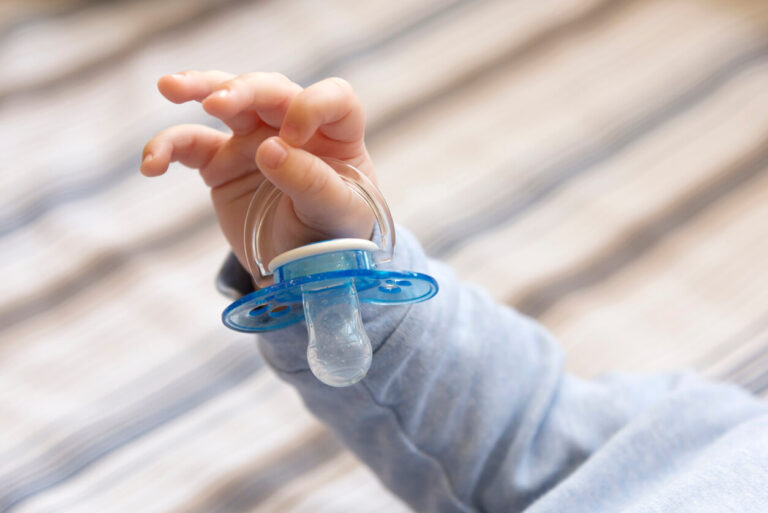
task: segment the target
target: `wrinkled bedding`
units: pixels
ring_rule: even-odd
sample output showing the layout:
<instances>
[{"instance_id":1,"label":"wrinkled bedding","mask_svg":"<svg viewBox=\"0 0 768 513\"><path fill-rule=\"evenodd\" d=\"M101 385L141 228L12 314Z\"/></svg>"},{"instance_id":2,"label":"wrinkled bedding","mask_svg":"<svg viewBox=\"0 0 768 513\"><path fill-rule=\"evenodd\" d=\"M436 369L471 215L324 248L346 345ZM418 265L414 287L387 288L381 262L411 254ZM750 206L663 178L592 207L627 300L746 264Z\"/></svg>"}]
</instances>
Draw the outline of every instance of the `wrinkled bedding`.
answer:
<instances>
[{"instance_id":1,"label":"wrinkled bedding","mask_svg":"<svg viewBox=\"0 0 768 513\"><path fill-rule=\"evenodd\" d=\"M325 511L408 511L306 411L296 394L267 370L251 337L224 329L218 316L227 303L212 284L228 249L217 229L207 192L194 172L174 164L167 175L150 181L137 173L142 145L151 135L170 124L191 122L220 127L196 105L173 105L163 100L154 84L160 74L187 69L268 70L283 72L304 85L330 75L343 76L355 86L368 110L368 146L396 221L414 231L429 254L452 264L461 277L546 324L567 349L569 371L589 377L616 370L651 372L687 368L739 384L768 398L768 5L759 0L555 0L550 2L486 0L377 0L285 1L203 0L182 1L14 0L0 6L0 316L0 511L282 512Z\"/></svg>"}]
</instances>

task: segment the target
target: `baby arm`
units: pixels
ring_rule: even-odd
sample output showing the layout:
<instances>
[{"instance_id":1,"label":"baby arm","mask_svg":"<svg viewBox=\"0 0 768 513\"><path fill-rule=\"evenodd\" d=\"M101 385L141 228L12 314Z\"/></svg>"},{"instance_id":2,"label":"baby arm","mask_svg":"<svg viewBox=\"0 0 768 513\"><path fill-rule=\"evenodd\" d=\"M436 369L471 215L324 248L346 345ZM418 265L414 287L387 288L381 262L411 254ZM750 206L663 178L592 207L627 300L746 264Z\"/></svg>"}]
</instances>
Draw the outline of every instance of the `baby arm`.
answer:
<instances>
[{"instance_id":1,"label":"baby arm","mask_svg":"<svg viewBox=\"0 0 768 513\"><path fill-rule=\"evenodd\" d=\"M307 368L305 326L299 325L259 337L260 348L269 364L300 393L308 407L394 491L419 512L518 511L557 487L570 503L595 505L608 500L625 501L694 449L685 445L716 438L737 420L761 409L743 395L725 387L702 394L731 409L703 416L700 409L686 410L686 378L669 376L621 377L586 382L563 373L563 355L552 337L536 323L497 303L484 293L461 284L449 268L425 257L416 239L400 228L392 268L427 272L437 278L441 290L433 300L409 306L388 307L363 305L364 326L374 346L373 364L365 380L346 388L333 388L320 383ZM289 197L280 218L288 247L322 238L346 236L369 238L373 220L366 217L367 207L353 204L335 174L317 156L332 156L356 165L375 181L375 172L363 144L364 117L358 100L346 82L330 79L304 89L275 74L250 74L236 78L216 71L161 78L160 89L172 101L202 100L204 109L230 125L232 135L188 125L164 130L147 144L142 172L151 176L163 173L172 159L199 169L211 192L220 224L241 264L244 260L241 237L245 210L256 187L266 177ZM654 426L661 425L671 433L706 433L701 436L659 436Z\"/></svg>"},{"instance_id":2,"label":"baby arm","mask_svg":"<svg viewBox=\"0 0 768 513\"><path fill-rule=\"evenodd\" d=\"M414 237L400 227L393 268L426 271L437 279L442 289L431 301L403 307L363 306L363 318L374 347L373 364L366 378L354 386L338 389L321 384L310 372L306 360L306 333L303 325L260 336L260 347L268 364L297 389L308 407L393 490L419 512L519 511L563 478L634 415L658 398L670 386L667 378L648 378L641 384L572 382L563 373L561 351L551 336L536 323L497 303L483 292L461 285L449 267L426 258Z\"/></svg>"},{"instance_id":3,"label":"baby arm","mask_svg":"<svg viewBox=\"0 0 768 513\"><path fill-rule=\"evenodd\" d=\"M485 293L460 283L449 267L425 257L416 239L401 227L392 268L426 271L438 280L441 292L427 302L401 307L363 306L363 320L374 347L373 363L365 379L351 387L337 389L322 384L310 373L306 360L306 332L303 324L260 336L260 349L271 367L298 390L307 406L399 496L417 512L494 512L521 511L538 501L536 511L635 511L630 505L666 504L655 509L640 508L636 511L702 511L701 504L719 505L737 503L728 496L744 489L746 500L754 500L756 490L765 490L760 471L729 474L722 469L758 467L768 453L768 444L758 442L768 420L766 404L730 385L707 383L692 375L615 375L588 381L563 372L563 355L555 340L537 323L498 303ZM741 460L730 432L752 432L739 443L751 445L748 460ZM707 462L703 470L696 462Z\"/></svg>"}]
</instances>

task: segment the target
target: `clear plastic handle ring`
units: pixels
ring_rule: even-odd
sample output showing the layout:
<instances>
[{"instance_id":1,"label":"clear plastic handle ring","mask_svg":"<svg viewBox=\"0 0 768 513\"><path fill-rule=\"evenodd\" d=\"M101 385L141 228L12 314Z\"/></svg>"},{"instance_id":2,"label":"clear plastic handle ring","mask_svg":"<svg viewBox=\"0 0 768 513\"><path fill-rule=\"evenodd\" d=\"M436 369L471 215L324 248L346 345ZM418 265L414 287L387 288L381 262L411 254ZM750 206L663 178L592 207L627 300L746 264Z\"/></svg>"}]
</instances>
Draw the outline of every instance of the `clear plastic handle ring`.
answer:
<instances>
[{"instance_id":1,"label":"clear plastic handle ring","mask_svg":"<svg viewBox=\"0 0 768 513\"><path fill-rule=\"evenodd\" d=\"M272 246L273 217L282 192L267 180L264 180L253 195L247 211L244 228L244 245L246 261L250 272L259 287L270 286L272 272L267 265L278 254ZM395 235L391 213L383 196L375 184L363 173L355 167L345 162L335 159L324 157L324 161L337 172L339 177L371 208L380 231L380 247L373 255L375 262L386 262L392 259L395 242Z\"/></svg>"}]
</instances>

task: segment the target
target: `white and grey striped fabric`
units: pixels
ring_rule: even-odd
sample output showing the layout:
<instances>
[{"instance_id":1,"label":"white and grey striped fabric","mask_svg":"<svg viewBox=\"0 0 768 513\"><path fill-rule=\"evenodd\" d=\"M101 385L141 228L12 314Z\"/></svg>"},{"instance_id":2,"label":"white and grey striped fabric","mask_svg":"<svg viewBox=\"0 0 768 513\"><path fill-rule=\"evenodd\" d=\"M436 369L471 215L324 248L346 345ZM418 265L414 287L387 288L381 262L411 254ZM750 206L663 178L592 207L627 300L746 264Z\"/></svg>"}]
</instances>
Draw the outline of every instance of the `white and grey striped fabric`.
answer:
<instances>
[{"instance_id":1,"label":"white and grey striped fabric","mask_svg":"<svg viewBox=\"0 0 768 513\"><path fill-rule=\"evenodd\" d=\"M649 371L693 368L768 396L768 4L761 0L393 0L312 2L308 0L4 0L0 5L0 269L0 512L256 512L407 511L306 412L296 394L266 370L251 337L225 330L218 316L227 303L212 284L226 250L200 179L177 165L164 177L149 181L137 173L141 147L155 132L174 123L200 122L219 127L196 106L165 103L154 86L159 75L185 69L276 70L306 85L329 75L343 76L356 87L369 113L368 145L395 218L418 234L429 254L450 262L465 280L487 287L496 298L540 319L567 347L570 371L590 377L611 370Z\"/></svg>"}]
</instances>

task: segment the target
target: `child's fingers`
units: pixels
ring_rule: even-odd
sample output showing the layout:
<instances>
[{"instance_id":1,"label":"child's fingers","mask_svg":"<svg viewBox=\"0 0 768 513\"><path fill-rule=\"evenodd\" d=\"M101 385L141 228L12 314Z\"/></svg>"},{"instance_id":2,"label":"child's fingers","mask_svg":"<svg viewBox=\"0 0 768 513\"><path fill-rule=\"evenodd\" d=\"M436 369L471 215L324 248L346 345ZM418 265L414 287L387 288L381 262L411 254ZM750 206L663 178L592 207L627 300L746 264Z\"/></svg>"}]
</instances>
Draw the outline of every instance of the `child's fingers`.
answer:
<instances>
[{"instance_id":1,"label":"child's fingers","mask_svg":"<svg viewBox=\"0 0 768 513\"><path fill-rule=\"evenodd\" d=\"M332 229L336 226L348 225L354 194L334 170L320 158L304 150L290 146L278 137L272 137L263 142L256 153L256 162L263 175L293 201L294 209L302 222L311 228L324 229Z\"/></svg>"},{"instance_id":2,"label":"child's fingers","mask_svg":"<svg viewBox=\"0 0 768 513\"><path fill-rule=\"evenodd\" d=\"M280 137L292 146L303 146L314 134L319 129L321 133L333 140L343 142L362 142L364 136L365 122L364 110L359 99L349 83L339 78L329 78L313 84L298 94L289 106L280 131Z\"/></svg>"},{"instance_id":3,"label":"child's fingers","mask_svg":"<svg viewBox=\"0 0 768 513\"><path fill-rule=\"evenodd\" d=\"M261 127L255 132L246 137L231 136L202 125L177 125L161 131L147 143L144 149L144 157L140 171L147 176L156 176L164 173L171 162L178 161L188 167L199 169L201 177L209 187L215 188L240 178L244 175L258 171L254 161L254 156L261 142L275 133L274 129L267 127Z\"/></svg>"},{"instance_id":4,"label":"child's fingers","mask_svg":"<svg viewBox=\"0 0 768 513\"><path fill-rule=\"evenodd\" d=\"M296 95L302 90L300 86L279 73L269 73L257 72L242 75L220 84L216 88L202 103L204 109L210 114L224 121L235 133L242 134L254 129L258 124L259 120L274 128L279 128L282 123L288 106Z\"/></svg>"},{"instance_id":5,"label":"child's fingers","mask_svg":"<svg viewBox=\"0 0 768 513\"><path fill-rule=\"evenodd\" d=\"M182 103L190 101L201 101L211 94L219 85L235 77L235 75L217 70L203 71L191 70L161 77L158 81L158 89L167 99L175 103Z\"/></svg>"},{"instance_id":6,"label":"child's fingers","mask_svg":"<svg viewBox=\"0 0 768 513\"><path fill-rule=\"evenodd\" d=\"M209 187L215 188L237 179L244 175L258 171L254 158L257 150L262 141L275 134L275 130L270 127L263 125L247 136L233 136L223 144L206 166L200 169L200 175Z\"/></svg>"},{"instance_id":7,"label":"child's fingers","mask_svg":"<svg viewBox=\"0 0 768 513\"><path fill-rule=\"evenodd\" d=\"M164 173L171 162L178 161L189 167L200 169L207 165L222 145L229 139L228 135L211 128L200 125L178 125L166 129L158 133L145 145L140 170L145 176L157 176Z\"/></svg>"},{"instance_id":8,"label":"child's fingers","mask_svg":"<svg viewBox=\"0 0 768 513\"><path fill-rule=\"evenodd\" d=\"M176 103L182 103L193 100L202 102L216 92L226 91L226 89L221 89L222 85L231 81L236 75L216 70L206 71L191 70L176 74L163 76L158 82L158 88L165 97ZM246 112L233 116L217 116L215 112L209 112L223 121L237 134L245 134L255 129L259 123L259 118L251 112ZM213 105L217 104L214 99Z\"/></svg>"}]
</instances>

